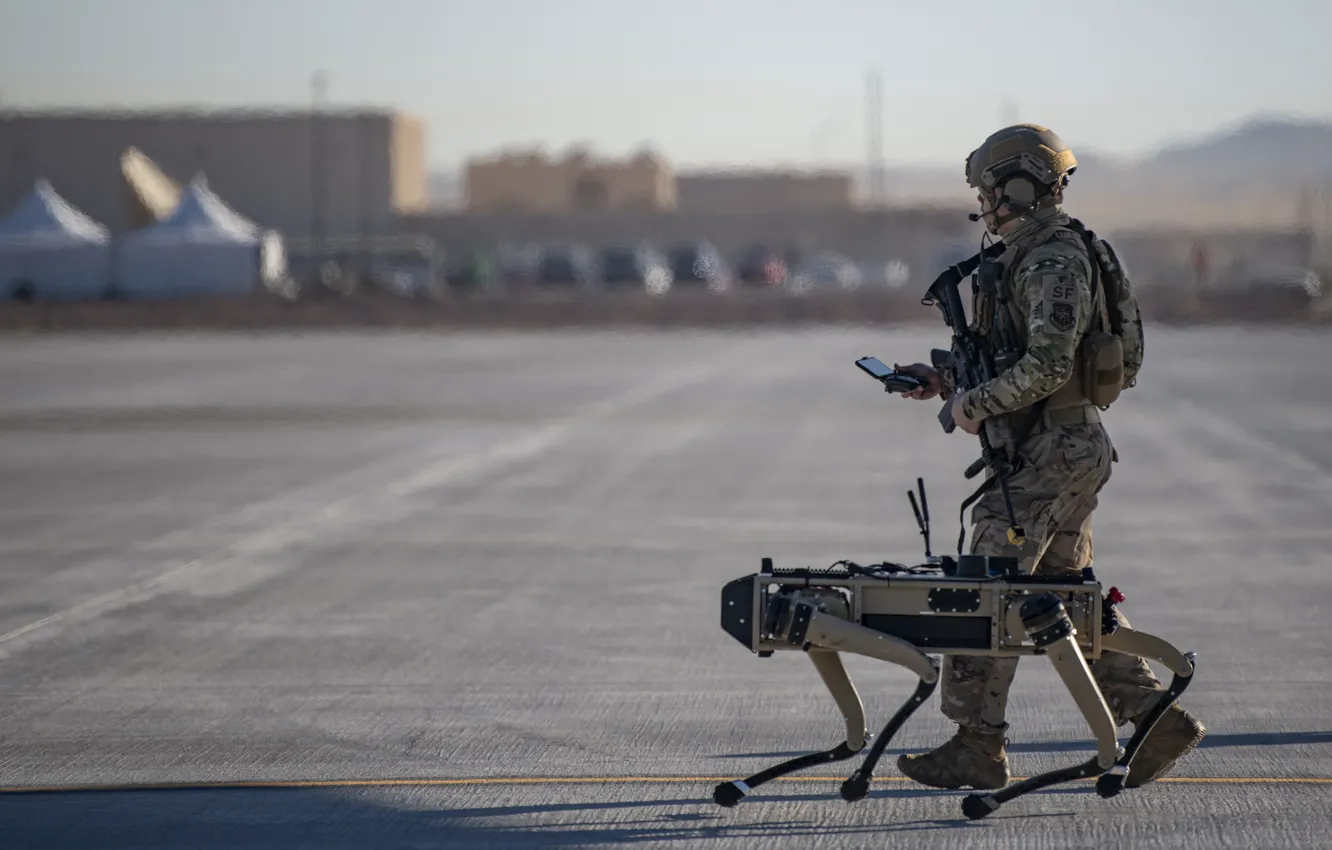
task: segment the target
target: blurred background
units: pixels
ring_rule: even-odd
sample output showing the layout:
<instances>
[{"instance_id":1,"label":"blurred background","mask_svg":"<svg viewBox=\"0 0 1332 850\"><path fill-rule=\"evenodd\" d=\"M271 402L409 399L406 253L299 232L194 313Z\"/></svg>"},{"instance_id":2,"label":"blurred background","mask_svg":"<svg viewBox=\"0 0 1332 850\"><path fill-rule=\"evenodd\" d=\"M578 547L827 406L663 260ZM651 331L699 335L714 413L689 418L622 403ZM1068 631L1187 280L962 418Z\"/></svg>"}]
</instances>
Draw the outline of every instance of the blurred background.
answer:
<instances>
[{"instance_id":1,"label":"blurred background","mask_svg":"<svg viewBox=\"0 0 1332 850\"><path fill-rule=\"evenodd\" d=\"M963 0L935 6L848 0L826 3L686 0L643 8L603 0L467 3L414 0L240 0L232 4L51 0L7 5L0 46L0 297L19 301L171 299L265 294L293 300L352 295L465 300L535 293L771 297L917 292L942 266L974 253L981 231L964 218L975 202L961 174L965 155L997 127L1023 120L1049 125L1073 146L1079 161L1066 208L1116 244L1138 287L1177 294L1261 292L1298 311L1321 294L1332 224L1332 69L1325 41L1332 15L1326 4L1288 2L1292 15L1241 2L1125 2L1109 13L1071 8L1030 27L1055 35L1019 37L994 24L994 4Z\"/></svg>"}]
</instances>

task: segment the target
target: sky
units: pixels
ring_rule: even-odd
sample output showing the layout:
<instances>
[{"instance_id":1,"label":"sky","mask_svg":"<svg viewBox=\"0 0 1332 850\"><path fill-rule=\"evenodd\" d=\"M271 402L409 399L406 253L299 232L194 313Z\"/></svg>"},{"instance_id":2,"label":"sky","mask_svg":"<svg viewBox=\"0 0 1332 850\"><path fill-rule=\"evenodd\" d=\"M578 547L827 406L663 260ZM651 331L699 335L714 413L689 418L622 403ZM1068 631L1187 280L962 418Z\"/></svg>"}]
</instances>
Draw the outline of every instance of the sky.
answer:
<instances>
[{"instance_id":1,"label":"sky","mask_svg":"<svg viewBox=\"0 0 1332 850\"><path fill-rule=\"evenodd\" d=\"M404 0L0 0L0 106L11 108L309 107L313 72L326 72L330 104L400 108L426 121L430 166L456 169L466 158L508 148L543 146L555 154L577 143L615 157L648 145L682 167L850 166L867 160L867 75L874 68L883 77L883 151L889 166L959 164L984 136L1013 119L1046 124L1078 149L1128 157L1143 156L1165 143L1202 137L1257 115L1332 119L1332 0L1118 0L1112 3L1013 3L968 0Z\"/></svg>"}]
</instances>

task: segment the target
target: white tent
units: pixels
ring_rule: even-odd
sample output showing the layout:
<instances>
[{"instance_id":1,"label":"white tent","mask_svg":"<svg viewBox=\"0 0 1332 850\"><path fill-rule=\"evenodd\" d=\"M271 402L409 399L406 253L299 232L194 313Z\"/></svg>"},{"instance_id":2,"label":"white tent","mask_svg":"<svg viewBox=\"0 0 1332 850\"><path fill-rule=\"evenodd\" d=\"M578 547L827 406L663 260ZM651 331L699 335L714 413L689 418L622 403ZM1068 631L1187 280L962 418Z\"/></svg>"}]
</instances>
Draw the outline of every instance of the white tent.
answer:
<instances>
[{"instance_id":1,"label":"white tent","mask_svg":"<svg viewBox=\"0 0 1332 850\"><path fill-rule=\"evenodd\" d=\"M60 197L46 179L39 179L30 194L23 199L8 217L0 221L0 298L75 299L100 298L104 293L108 279L110 259L110 238L107 230Z\"/></svg>"},{"instance_id":2,"label":"white tent","mask_svg":"<svg viewBox=\"0 0 1332 850\"><path fill-rule=\"evenodd\" d=\"M273 232L265 231L227 206L208 186L200 174L183 190L180 203L171 215L153 226L126 234L120 241L116 266L115 292L119 298L171 298L204 295L241 295L254 291L259 285L270 283L285 274L285 259L280 238Z\"/></svg>"}]
</instances>

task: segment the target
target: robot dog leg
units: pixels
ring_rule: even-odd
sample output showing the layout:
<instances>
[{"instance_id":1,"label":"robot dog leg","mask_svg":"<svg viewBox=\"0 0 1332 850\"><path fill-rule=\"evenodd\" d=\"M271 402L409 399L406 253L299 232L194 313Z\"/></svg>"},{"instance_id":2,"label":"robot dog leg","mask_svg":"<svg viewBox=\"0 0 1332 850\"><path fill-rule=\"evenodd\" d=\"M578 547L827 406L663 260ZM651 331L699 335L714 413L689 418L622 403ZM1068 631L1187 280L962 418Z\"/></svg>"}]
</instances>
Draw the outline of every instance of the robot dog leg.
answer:
<instances>
[{"instance_id":1,"label":"robot dog leg","mask_svg":"<svg viewBox=\"0 0 1332 850\"><path fill-rule=\"evenodd\" d=\"M1122 790L1134 757L1148 734L1163 714L1187 687L1193 676L1193 654L1181 652L1161 638L1117 625L1113 615L1101 619L1112 632L1101 636L1100 648L1159 661L1171 669L1174 675L1171 685L1165 690L1125 748L1119 750L1114 722L1075 638L1076 632L1059 598L1052 593L1030 597L1018 610L1021 624L1035 646L1047 655L1093 731L1098 747L1097 755L1086 763L1041 774L1010 785L992 794L970 794L963 799L962 810L970 819L981 819L994 811L1002 804L1032 791L1069 781L1098 776L1097 791L1104 798L1112 798Z\"/></svg>"},{"instance_id":2,"label":"robot dog leg","mask_svg":"<svg viewBox=\"0 0 1332 850\"><path fill-rule=\"evenodd\" d=\"M834 698L846 722L847 736L845 741L832 749L802 756L783 762L744 779L720 784L714 790L713 801L724 807L734 807L746 794L775 778L822 764L845 760L853 756L863 748L869 735L865 723L863 704L837 653L821 649L810 648L807 654Z\"/></svg>"},{"instance_id":3,"label":"robot dog leg","mask_svg":"<svg viewBox=\"0 0 1332 850\"><path fill-rule=\"evenodd\" d=\"M1146 738L1164 714L1178 699L1191 682L1195 667L1195 653L1182 652L1161 638L1120 625L1103 637L1102 646L1107 649L1160 662L1172 671L1172 682L1162 693L1153 708L1135 731L1121 758L1112 770L1097 781L1097 791L1103 798L1111 798L1121 791L1132 766L1132 762Z\"/></svg>"},{"instance_id":4,"label":"robot dog leg","mask_svg":"<svg viewBox=\"0 0 1332 850\"><path fill-rule=\"evenodd\" d=\"M713 802L726 807L734 806L750 791L775 778L818 765L844 760L860 752L868 739L863 704L842 663L839 651L848 651L906 666L922 678L914 696L905 703L880 733L855 785L849 779L842 792L846 796L849 788L860 788L859 796L865 795L873 767L896 731L931 694L938 682L938 665L905 641L849 622L848 596L837 589L788 594L777 599L763 611L761 628L757 612L759 585L752 576L730 583L723 592L723 620L734 635L754 646L761 636L776 649L804 649L834 699L847 724L847 739L835 748L788 760L744 779L720 784L714 789ZM771 571L771 560L764 559L764 570ZM759 654L770 655L772 650L764 650Z\"/></svg>"}]
</instances>

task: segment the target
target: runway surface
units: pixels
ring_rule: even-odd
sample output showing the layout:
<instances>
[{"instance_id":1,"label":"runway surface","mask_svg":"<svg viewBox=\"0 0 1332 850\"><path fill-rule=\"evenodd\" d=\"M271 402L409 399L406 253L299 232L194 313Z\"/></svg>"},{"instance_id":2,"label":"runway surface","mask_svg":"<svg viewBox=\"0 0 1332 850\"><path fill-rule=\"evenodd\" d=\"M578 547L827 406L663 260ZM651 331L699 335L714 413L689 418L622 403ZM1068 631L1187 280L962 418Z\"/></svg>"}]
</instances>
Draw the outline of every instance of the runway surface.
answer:
<instances>
[{"instance_id":1,"label":"runway surface","mask_svg":"<svg viewBox=\"0 0 1332 850\"><path fill-rule=\"evenodd\" d=\"M1096 518L1097 572L1124 590L1133 623L1199 653L1197 677L1185 699L1211 733L1167 781L1104 802L1085 783L1019 799L981 823L962 819L959 794L916 787L896 774L893 754L935 746L951 732L933 699L892 743L870 799L851 806L837 798L837 782L853 767L813 769L804 781L772 783L730 811L709 802L713 784L842 740L842 723L811 665L794 653L758 660L718 628L718 590L771 556L783 567L918 557L920 541L904 495L919 474L929 483L937 550L951 547L975 442L939 431L936 406L887 396L851 364L864 353L899 362L923 359L947 338L931 329L696 333L183 335L8 337L0 350L0 786L123 789L0 794L0 848L452 848L585 846L1085 848L1325 847L1332 828L1332 369L1332 336L1229 328L1189 331L1150 329L1144 378L1106 417L1120 457ZM1090 757L1089 735L1050 667L1033 658L1021 666L1010 705L1012 770L1023 776ZM849 663L876 728L913 688L912 674L860 658ZM141 783L274 783L278 786L124 790Z\"/></svg>"}]
</instances>

